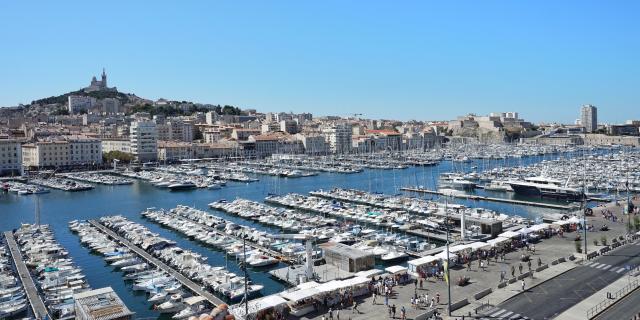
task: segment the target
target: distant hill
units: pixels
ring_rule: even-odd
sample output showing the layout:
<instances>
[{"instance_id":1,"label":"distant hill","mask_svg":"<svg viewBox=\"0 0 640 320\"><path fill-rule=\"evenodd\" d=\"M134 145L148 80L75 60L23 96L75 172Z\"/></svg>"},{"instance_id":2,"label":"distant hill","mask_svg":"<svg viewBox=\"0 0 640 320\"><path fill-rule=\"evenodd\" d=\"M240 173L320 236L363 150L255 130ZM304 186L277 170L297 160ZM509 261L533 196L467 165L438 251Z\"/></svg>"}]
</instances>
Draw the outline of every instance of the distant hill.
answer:
<instances>
[{"instance_id":1,"label":"distant hill","mask_svg":"<svg viewBox=\"0 0 640 320\"><path fill-rule=\"evenodd\" d=\"M32 101L31 104L42 104L42 105L58 103L59 104L67 104L68 96L73 95L84 96L88 96L93 97L97 99L112 98L116 98L120 100L123 104L128 102L131 95L115 91L95 91L87 93L82 90L78 90L57 96L53 96Z\"/></svg>"}]
</instances>

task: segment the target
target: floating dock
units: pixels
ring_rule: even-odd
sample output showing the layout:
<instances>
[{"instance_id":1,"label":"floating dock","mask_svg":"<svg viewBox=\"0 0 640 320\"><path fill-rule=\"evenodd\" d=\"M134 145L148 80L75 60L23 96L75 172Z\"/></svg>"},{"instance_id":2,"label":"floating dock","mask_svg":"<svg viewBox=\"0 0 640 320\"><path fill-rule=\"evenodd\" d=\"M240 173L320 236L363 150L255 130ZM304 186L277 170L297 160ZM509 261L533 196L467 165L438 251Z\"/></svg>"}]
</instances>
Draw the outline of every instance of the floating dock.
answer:
<instances>
[{"instance_id":1,"label":"floating dock","mask_svg":"<svg viewBox=\"0 0 640 320\"><path fill-rule=\"evenodd\" d=\"M110 237L120 242L145 260L166 272L180 282L184 286L188 288L193 292L207 299L211 303L216 306L224 303L223 301L212 294L202 289L202 287L197 284L156 258L137 246L128 241L100 223L94 220L89 220L89 223Z\"/></svg>"},{"instance_id":2,"label":"floating dock","mask_svg":"<svg viewBox=\"0 0 640 320\"><path fill-rule=\"evenodd\" d=\"M30 274L22 258L22 255L16 242L12 231L6 231L4 234L21 281L36 319L52 319L48 312L46 307Z\"/></svg>"},{"instance_id":3,"label":"floating dock","mask_svg":"<svg viewBox=\"0 0 640 320\"><path fill-rule=\"evenodd\" d=\"M421 193L425 193L444 196L450 196L463 199L481 201L486 201L506 203L520 205L534 206L554 209L565 210L571 210L576 208L571 205L562 205L545 203L529 201L506 199L502 198L496 198L483 196L451 193L453 194L446 194L439 191L424 189L405 187L400 188L400 190L405 191Z\"/></svg>"}]
</instances>

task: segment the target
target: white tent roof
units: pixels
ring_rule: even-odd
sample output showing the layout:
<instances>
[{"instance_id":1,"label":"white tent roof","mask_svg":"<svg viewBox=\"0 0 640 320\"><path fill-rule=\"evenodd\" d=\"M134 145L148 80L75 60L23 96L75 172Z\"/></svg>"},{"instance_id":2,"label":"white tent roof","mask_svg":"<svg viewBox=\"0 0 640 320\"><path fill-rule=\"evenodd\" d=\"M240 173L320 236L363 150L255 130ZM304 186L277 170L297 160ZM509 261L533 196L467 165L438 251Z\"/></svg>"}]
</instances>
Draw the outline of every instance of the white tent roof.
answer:
<instances>
[{"instance_id":1,"label":"white tent roof","mask_svg":"<svg viewBox=\"0 0 640 320\"><path fill-rule=\"evenodd\" d=\"M444 251L439 253L435 255L434 256L443 260L446 260L447 258L447 252L446 250ZM457 256L453 253L450 252L449 257L450 261L451 259L452 261L457 259Z\"/></svg>"},{"instance_id":2,"label":"white tent roof","mask_svg":"<svg viewBox=\"0 0 640 320\"><path fill-rule=\"evenodd\" d=\"M408 268L400 266L396 265L397 266L391 266L386 268L385 271L389 272L389 273L393 274L401 272L406 272Z\"/></svg>"},{"instance_id":3,"label":"white tent roof","mask_svg":"<svg viewBox=\"0 0 640 320\"><path fill-rule=\"evenodd\" d=\"M302 300L306 298L311 297L319 293L320 293L317 288L308 288L306 289L300 290L280 293L280 297L281 296L287 300L294 302Z\"/></svg>"},{"instance_id":4,"label":"white tent roof","mask_svg":"<svg viewBox=\"0 0 640 320\"><path fill-rule=\"evenodd\" d=\"M579 218L575 216L572 217L567 220L567 221L571 223L579 223L581 222Z\"/></svg>"},{"instance_id":5,"label":"white tent roof","mask_svg":"<svg viewBox=\"0 0 640 320\"><path fill-rule=\"evenodd\" d=\"M559 221L555 221L551 224L561 226L568 224L572 223L571 222L567 220L557 220Z\"/></svg>"},{"instance_id":6,"label":"white tent roof","mask_svg":"<svg viewBox=\"0 0 640 320\"><path fill-rule=\"evenodd\" d=\"M355 273L355 276L358 277L369 277L383 273L383 271L379 269L373 269L369 270L362 271Z\"/></svg>"},{"instance_id":7,"label":"white tent roof","mask_svg":"<svg viewBox=\"0 0 640 320\"><path fill-rule=\"evenodd\" d=\"M509 241L511 241L511 239L509 238L502 237L498 237L494 239L492 239L487 241L487 243L493 246Z\"/></svg>"},{"instance_id":8,"label":"white tent roof","mask_svg":"<svg viewBox=\"0 0 640 320\"><path fill-rule=\"evenodd\" d=\"M532 232L533 231L529 228L525 227L526 228L523 228L517 231L517 233L524 235L526 235Z\"/></svg>"},{"instance_id":9,"label":"white tent roof","mask_svg":"<svg viewBox=\"0 0 640 320\"><path fill-rule=\"evenodd\" d=\"M457 245L449 248L449 250L451 253L455 253L459 251L463 251L464 250L472 248L470 246L465 244L460 244L462 245Z\"/></svg>"},{"instance_id":10,"label":"white tent roof","mask_svg":"<svg viewBox=\"0 0 640 320\"><path fill-rule=\"evenodd\" d=\"M528 228L534 232L546 229L547 229L551 226L547 223L540 223L542 224L537 224L530 227L531 228Z\"/></svg>"},{"instance_id":11,"label":"white tent roof","mask_svg":"<svg viewBox=\"0 0 640 320\"><path fill-rule=\"evenodd\" d=\"M347 279L342 281L343 286L345 287L350 286L359 285L367 283L371 281L372 280L366 277L355 277L353 278Z\"/></svg>"},{"instance_id":12,"label":"white tent roof","mask_svg":"<svg viewBox=\"0 0 640 320\"><path fill-rule=\"evenodd\" d=\"M485 242L477 241L479 242L474 242L467 245L473 250L476 250L487 247L490 247L491 245Z\"/></svg>"},{"instance_id":13,"label":"white tent roof","mask_svg":"<svg viewBox=\"0 0 640 320\"><path fill-rule=\"evenodd\" d=\"M499 237L507 238L511 238L520 237L521 234L517 232L511 231L507 231L500 234L499 233Z\"/></svg>"},{"instance_id":14,"label":"white tent roof","mask_svg":"<svg viewBox=\"0 0 640 320\"><path fill-rule=\"evenodd\" d=\"M343 287L340 280L334 280L329 282L321 284L321 285L315 288L316 289L320 292L328 292L333 291L339 289Z\"/></svg>"},{"instance_id":15,"label":"white tent roof","mask_svg":"<svg viewBox=\"0 0 640 320\"><path fill-rule=\"evenodd\" d=\"M416 266L419 266L431 263L435 261L443 260L441 258L434 256L426 256L420 258L408 261L408 264Z\"/></svg>"},{"instance_id":16,"label":"white tent roof","mask_svg":"<svg viewBox=\"0 0 640 320\"><path fill-rule=\"evenodd\" d=\"M254 314L266 309L272 308L285 303L286 305L287 301L278 295L270 295L265 297L257 299L252 300L248 302L248 306L249 314ZM237 304L231 307L229 311L237 317L242 318L246 318L244 305Z\"/></svg>"},{"instance_id":17,"label":"white tent roof","mask_svg":"<svg viewBox=\"0 0 640 320\"><path fill-rule=\"evenodd\" d=\"M320 284L314 281L310 281L308 282L301 283L295 287L299 289L300 290L302 290L310 288L314 288L320 285Z\"/></svg>"}]
</instances>

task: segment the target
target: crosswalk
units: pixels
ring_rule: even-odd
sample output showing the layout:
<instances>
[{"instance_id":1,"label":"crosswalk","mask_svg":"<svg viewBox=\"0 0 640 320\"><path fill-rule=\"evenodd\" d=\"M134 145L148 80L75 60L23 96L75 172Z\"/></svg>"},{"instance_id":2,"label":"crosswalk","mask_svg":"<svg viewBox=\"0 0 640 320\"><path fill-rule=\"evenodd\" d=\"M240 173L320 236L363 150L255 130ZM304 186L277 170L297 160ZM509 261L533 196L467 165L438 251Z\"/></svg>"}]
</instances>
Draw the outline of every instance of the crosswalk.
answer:
<instances>
[{"instance_id":1,"label":"crosswalk","mask_svg":"<svg viewBox=\"0 0 640 320\"><path fill-rule=\"evenodd\" d=\"M499 308L494 308L485 313L484 311L484 317L483 317L479 319L486 320L496 319L521 320L529 320L530 318L514 312Z\"/></svg>"},{"instance_id":2,"label":"crosswalk","mask_svg":"<svg viewBox=\"0 0 640 320\"><path fill-rule=\"evenodd\" d=\"M584 266L590 267L596 269L602 270L603 271L607 271L619 274L623 273L626 269L623 267L616 267L608 264L600 263L593 261L589 261L585 263L584 262Z\"/></svg>"}]
</instances>

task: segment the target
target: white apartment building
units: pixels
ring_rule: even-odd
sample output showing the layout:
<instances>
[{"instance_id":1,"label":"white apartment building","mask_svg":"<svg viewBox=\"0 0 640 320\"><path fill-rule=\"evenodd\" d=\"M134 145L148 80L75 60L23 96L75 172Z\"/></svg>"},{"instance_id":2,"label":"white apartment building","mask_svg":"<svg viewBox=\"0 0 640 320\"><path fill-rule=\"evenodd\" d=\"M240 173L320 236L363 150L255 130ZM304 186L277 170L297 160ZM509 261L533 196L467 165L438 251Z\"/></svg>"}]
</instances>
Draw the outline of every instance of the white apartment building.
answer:
<instances>
[{"instance_id":1,"label":"white apartment building","mask_svg":"<svg viewBox=\"0 0 640 320\"><path fill-rule=\"evenodd\" d=\"M320 135L315 135L301 134L299 133L295 135L296 139L302 142L306 154L315 155L325 155L329 153L329 147L326 141L324 136Z\"/></svg>"},{"instance_id":2,"label":"white apartment building","mask_svg":"<svg viewBox=\"0 0 640 320\"><path fill-rule=\"evenodd\" d=\"M339 154L350 153L352 146L352 125L348 123L339 123L341 124L336 124L331 127L324 129L323 132L325 136L325 140L328 142L331 152Z\"/></svg>"},{"instance_id":3,"label":"white apartment building","mask_svg":"<svg viewBox=\"0 0 640 320\"><path fill-rule=\"evenodd\" d=\"M218 119L219 118L217 113L214 111L210 111L205 114L206 124L211 125L215 124L215 123Z\"/></svg>"},{"instance_id":4,"label":"white apartment building","mask_svg":"<svg viewBox=\"0 0 640 320\"><path fill-rule=\"evenodd\" d=\"M120 102L118 99L112 98L106 98L102 100L102 108L104 113L109 114L116 114L119 112L120 106Z\"/></svg>"},{"instance_id":5,"label":"white apartment building","mask_svg":"<svg viewBox=\"0 0 640 320\"><path fill-rule=\"evenodd\" d=\"M158 136L155 122L147 120L138 120L132 122L130 128L130 143L131 153L137 162L142 162L157 161L157 144Z\"/></svg>"},{"instance_id":6,"label":"white apartment building","mask_svg":"<svg viewBox=\"0 0 640 320\"><path fill-rule=\"evenodd\" d=\"M100 140L94 139L79 138L75 139L48 141L42 141L26 144L22 146L22 167L35 168L72 167L76 166L95 165L102 163L102 152Z\"/></svg>"},{"instance_id":7,"label":"white apartment building","mask_svg":"<svg viewBox=\"0 0 640 320\"><path fill-rule=\"evenodd\" d=\"M96 99L92 97L86 96L81 96L70 95L68 98L68 110L70 114L76 114L82 111L87 111L91 109L96 103Z\"/></svg>"},{"instance_id":8,"label":"white apartment building","mask_svg":"<svg viewBox=\"0 0 640 320\"><path fill-rule=\"evenodd\" d=\"M115 139L102 139L102 152L105 153L116 151L127 153L131 154L131 143L129 139L117 139L113 138Z\"/></svg>"},{"instance_id":9,"label":"white apartment building","mask_svg":"<svg viewBox=\"0 0 640 320\"><path fill-rule=\"evenodd\" d=\"M0 176L5 175L16 174L20 174L22 166L22 156L21 145L19 141L14 139L0 139Z\"/></svg>"},{"instance_id":10,"label":"white apartment building","mask_svg":"<svg viewBox=\"0 0 640 320\"><path fill-rule=\"evenodd\" d=\"M597 131L597 108L592 105L588 104L582 106L581 111L581 125L585 127L587 133L591 133Z\"/></svg>"}]
</instances>

